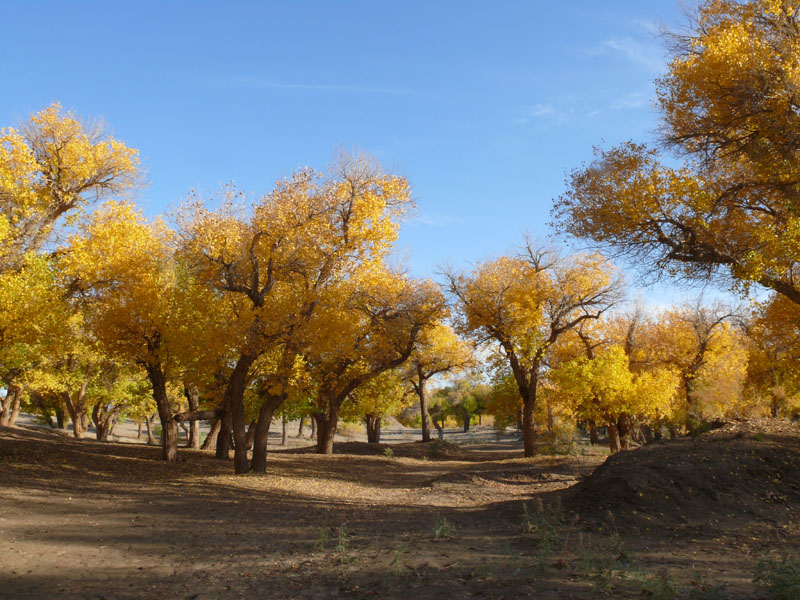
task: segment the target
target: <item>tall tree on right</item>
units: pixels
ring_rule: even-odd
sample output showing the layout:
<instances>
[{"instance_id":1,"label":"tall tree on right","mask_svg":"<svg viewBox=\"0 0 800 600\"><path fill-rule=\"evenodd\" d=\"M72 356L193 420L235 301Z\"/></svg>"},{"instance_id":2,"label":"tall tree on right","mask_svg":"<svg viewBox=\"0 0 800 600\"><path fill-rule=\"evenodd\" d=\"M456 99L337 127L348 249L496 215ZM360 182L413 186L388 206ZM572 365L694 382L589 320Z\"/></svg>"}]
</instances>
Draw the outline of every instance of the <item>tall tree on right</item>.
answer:
<instances>
[{"instance_id":1,"label":"tall tree on right","mask_svg":"<svg viewBox=\"0 0 800 600\"><path fill-rule=\"evenodd\" d=\"M658 145L671 155L667 163L658 150L631 141L598 153L594 162L569 174L567 191L555 202L554 222L573 234L633 260L652 274L667 274L699 279L720 276L745 288L755 282L773 290L800 305L800 135L799 57L800 53L800 3L795 0L709 0L701 5L688 35L670 35L672 59L666 74L657 81L656 103L662 114ZM675 167L675 157L684 164Z\"/></svg>"}]
</instances>

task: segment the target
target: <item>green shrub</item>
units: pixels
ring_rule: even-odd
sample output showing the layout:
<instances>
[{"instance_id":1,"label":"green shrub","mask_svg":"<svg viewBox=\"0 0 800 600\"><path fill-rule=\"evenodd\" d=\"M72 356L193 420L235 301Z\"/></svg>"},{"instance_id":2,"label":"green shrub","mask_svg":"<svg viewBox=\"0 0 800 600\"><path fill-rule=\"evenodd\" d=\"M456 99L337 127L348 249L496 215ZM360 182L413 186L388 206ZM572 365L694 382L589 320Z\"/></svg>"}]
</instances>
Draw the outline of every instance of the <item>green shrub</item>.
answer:
<instances>
[{"instance_id":1,"label":"green shrub","mask_svg":"<svg viewBox=\"0 0 800 600\"><path fill-rule=\"evenodd\" d=\"M763 557L756 565L755 569L754 582L758 583L766 594L768 600L800 600L800 562L796 556L792 555L779 556L774 554Z\"/></svg>"}]
</instances>

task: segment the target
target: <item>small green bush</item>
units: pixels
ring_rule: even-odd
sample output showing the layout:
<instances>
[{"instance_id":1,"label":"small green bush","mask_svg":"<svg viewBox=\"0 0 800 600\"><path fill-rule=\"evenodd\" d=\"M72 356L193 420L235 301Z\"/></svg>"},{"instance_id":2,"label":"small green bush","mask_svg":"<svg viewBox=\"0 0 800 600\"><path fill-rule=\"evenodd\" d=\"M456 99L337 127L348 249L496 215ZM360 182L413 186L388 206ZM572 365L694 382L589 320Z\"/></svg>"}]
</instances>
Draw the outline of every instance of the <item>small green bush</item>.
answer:
<instances>
[{"instance_id":1,"label":"small green bush","mask_svg":"<svg viewBox=\"0 0 800 600\"><path fill-rule=\"evenodd\" d=\"M800 562L796 556L792 555L783 556L772 554L764 557L757 563L755 569L754 582L758 583L765 593L768 600L800 600Z\"/></svg>"},{"instance_id":2,"label":"small green bush","mask_svg":"<svg viewBox=\"0 0 800 600\"><path fill-rule=\"evenodd\" d=\"M446 519L439 516L437 516L434 528L434 535L435 539L454 538L456 534L456 529L454 524Z\"/></svg>"}]
</instances>

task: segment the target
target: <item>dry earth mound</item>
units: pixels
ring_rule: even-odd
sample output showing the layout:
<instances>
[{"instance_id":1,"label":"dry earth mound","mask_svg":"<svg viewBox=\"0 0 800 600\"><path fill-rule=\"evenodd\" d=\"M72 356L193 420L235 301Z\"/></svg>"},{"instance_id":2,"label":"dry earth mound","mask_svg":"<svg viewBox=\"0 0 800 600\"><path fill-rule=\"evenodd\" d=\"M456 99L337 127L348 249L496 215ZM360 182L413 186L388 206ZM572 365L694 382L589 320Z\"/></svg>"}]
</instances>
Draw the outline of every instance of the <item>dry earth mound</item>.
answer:
<instances>
[{"instance_id":1,"label":"dry earth mound","mask_svg":"<svg viewBox=\"0 0 800 600\"><path fill-rule=\"evenodd\" d=\"M567 508L575 511L587 525L597 526L604 523L623 531L641 532L664 530L692 535L735 530L738 526L757 521L787 528L800 517L800 429L790 424L773 420L745 423L729 423L720 429L698 436L658 442L632 451L622 452L612 456L590 476L568 491L564 499Z\"/></svg>"}]
</instances>

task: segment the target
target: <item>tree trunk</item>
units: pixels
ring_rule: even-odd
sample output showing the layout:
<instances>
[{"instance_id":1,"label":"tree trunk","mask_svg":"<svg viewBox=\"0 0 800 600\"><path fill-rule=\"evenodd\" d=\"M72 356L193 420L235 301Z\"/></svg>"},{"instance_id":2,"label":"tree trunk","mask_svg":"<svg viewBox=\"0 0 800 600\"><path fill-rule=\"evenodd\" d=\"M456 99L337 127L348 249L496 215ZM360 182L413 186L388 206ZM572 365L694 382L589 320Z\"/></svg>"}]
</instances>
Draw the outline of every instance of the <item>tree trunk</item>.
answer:
<instances>
[{"instance_id":1,"label":"tree trunk","mask_svg":"<svg viewBox=\"0 0 800 600\"><path fill-rule=\"evenodd\" d=\"M678 435L677 429L674 424L668 422L667 426L668 432L669 430L670 439L675 439L679 436Z\"/></svg>"},{"instance_id":2,"label":"tree trunk","mask_svg":"<svg viewBox=\"0 0 800 600\"><path fill-rule=\"evenodd\" d=\"M298 438L299 438L303 437L303 433L305 422L305 417L301 417L299 421L298 432L296 436Z\"/></svg>"},{"instance_id":3,"label":"tree trunk","mask_svg":"<svg viewBox=\"0 0 800 600\"><path fill-rule=\"evenodd\" d=\"M267 467L268 443L269 430L274 412L279 408L285 398L285 395L268 395L264 400L259 412L258 418L254 432L253 452L253 456L251 468L253 472L261 474L266 473Z\"/></svg>"},{"instance_id":4,"label":"tree trunk","mask_svg":"<svg viewBox=\"0 0 800 600\"><path fill-rule=\"evenodd\" d=\"M143 424L144 423L140 422L138 423L137 440L140 440L142 436Z\"/></svg>"},{"instance_id":5,"label":"tree trunk","mask_svg":"<svg viewBox=\"0 0 800 600\"><path fill-rule=\"evenodd\" d=\"M624 450L630 449L631 445L632 421L629 415L623 414L617 419L617 428L620 448Z\"/></svg>"},{"instance_id":6,"label":"tree trunk","mask_svg":"<svg viewBox=\"0 0 800 600\"><path fill-rule=\"evenodd\" d=\"M552 407L549 401L547 403L547 422L548 434L552 434L554 427L554 418L553 414Z\"/></svg>"},{"instance_id":7,"label":"tree trunk","mask_svg":"<svg viewBox=\"0 0 800 600\"><path fill-rule=\"evenodd\" d=\"M470 428L470 424L471 416L467 413L466 412L463 416L463 432L466 433L468 432Z\"/></svg>"},{"instance_id":8,"label":"tree trunk","mask_svg":"<svg viewBox=\"0 0 800 600\"><path fill-rule=\"evenodd\" d=\"M65 413L63 407L57 403L54 410L56 418L56 424L58 429L65 429Z\"/></svg>"},{"instance_id":9,"label":"tree trunk","mask_svg":"<svg viewBox=\"0 0 800 600\"><path fill-rule=\"evenodd\" d=\"M160 364L153 364L149 363L145 365L152 388L153 396L158 408L158 412L161 423L162 433L162 459L168 461L173 461L177 460L177 424L173 417L166 388L166 378Z\"/></svg>"},{"instance_id":10,"label":"tree trunk","mask_svg":"<svg viewBox=\"0 0 800 600\"><path fill-rule=\"evenodd\" d=\"M246 474L249 470L249 463L247 453L245 412L244 407L244 394L248 379L249 371L257 356L246 354L241 354L238 359L228 381L225 391L225 404L229 409L234 440L234 468L236 474Z\"/></svg>"},{"instance_id":11,"label":"tree trunk","mask_svg":"<svg viewBox=\"0 0 800 600\"><path fill-rule=\"evenodd\" d=\"M184 394L187 399L188 406L190 411L199 411L199 393L197 387L192 385L184 385ZM191 420L190 423L188 435L188 447L194 449L200 449L199 423L195 420Z\"/></svg>"},{"instance_id":12,"label":"tree trunk","mask_svg":"<svg viewBox=\"0 0 800 600\"><path fill-rule=\"evenodd\" d=\"M440 424L436 419L432 419L433 424L434 426L437 430L439 439L442 440L444 439L444 419Z\"/></svg>"},{"instance_id":13,"label":"tree trunk","mask_svg":"<svg viewBox=\"0 0 800 600\"><path fill-rule=\"evenodd\" d=\"M661 440L663 436L662 433L662 428L661 424L656 424L653 428L653 436L655 441Z\"/></svg>"},{"instance_id":14,"label":"tree trunk","mask_svg":"<svg viewBox=\"0 0 800 600\"><path fill-rule=\"evenodd\" d=\"M331 398L328 403L328 415L321 413L315 413L314 417L317 421L317 441L316 450L318 454L333 454L333 449L334 439L338 423L338 412L339 408L338 403L335 399Z\"/></svg>"},{"instance_id":15,"label":"tree trunk","mask_svg":"<svg viewBox=\"0 0 800 600\"><path fill-rule=\"evenodd\" d=\"M224 400L222 409L223 411L220 420L220 429L216 440L215 453L216 458L228 461L231 443L231 415L228 401Z\"/></svg>"},{"instance_id":16,"label":"tree trunk","mask_svg":"<svg viewBox=\"0 0 800 600\"><path fill-rule=\"evenodd\" d=\"M598 430L596 424L593 422L589 424L589 428L590 444L599 444L599 439Z\"/></svg>"},{"instance_id":17,"label":"tree trunk","mask_svg":"<svg viewBox=\"0 0 800 600\"><path fill-rule=\"evenodd\" d=\"M616 452L621 449L619 435L617 427L615 423L609 422L607 426L608 435L609 439L609 447L611 452Z\"/></svg>"},{"instance_id":18,"label":"tree trunk","mask_svg":"<svg viewBox=\"0 0 800 600\"><path fill-rule=\"evenodd\" d=\"M9 426L13 426L14 425L19 414L21 409L21 394L18 390L14 397L12 405Z\"/></svg>"},{"instance_id":19,"label":"tree trunk","mask_svg":"<svg viewBox=\"0 0 800 600\"><path fill-rule=\"evenodd\" d=\"M0 426L12 426L14 423L19 412L20 400L20 389L16 386L9 386L5 398L1 400L2 406L2 414L0 414Z\"/></svg>"},{"instance_id":20,"label":"tree trunk","mask_svg":"<svg viewBox=\"0 0 800 600\"><path fill-rule=\"evenodd\" d=\"M255 436L256 421L251 421L248 426L246 437L246 448L249 450L253 448Z\"/></svg>"},{"instance_id":21,"label":"tree trunk","mask_svg":"<svg viewBox=\"0 0 800 600\"><path fill-rule=\"evenodd\" d=\"M317 439L317 424L316 419L315 419L312 414L311 421L311 433L310 437L313 441Z\"/></svg>"},{"instance_id":22,"label":"tree trunk","mask_svg":"<svg viewBox=\"0 0 800 600\"><path fill-rule=\"evenodd\" d=\"M74 399L74 401L69 392L64 392L63 397L68 411L73 424L73 436L78 439L83 438L88 429L88 417L86 403L86 391L88 386L88 382L83 382Z\"/></svg>"},{"instance_id":23,"label":"tree trunk","mask_svg":"<svg viewBox=\"0 0 800 600\"><path fill-rule=\"evenodd\" d=\"M282 420L282 439L281 446L287 446L288 429L287 431L288 421L286 415L282 415L281 422Z\"/></svg>"},{"instance_id":24,"label":"tree trunk","mask_svg":"<svg viewBox=\"0 0 800 600\"><path fill-rule=\"evenodd\" d=\"M535 397L535 393L532 398L527 399L523 404L523 426L522 431L523 435L524 457L533 457L535 454L535 448L536 436L534 415Z\"/></svg>"},{"instance_id":25,"label":"tree trunk","mask_svg":"<svg viewBox=\"0 0 800 600\"><path fill-rule=\"evenodd\" d=\"M640 430L645 443L648 444L653 442L655 438L654 439L654 434L652 429L649 425L645 424L640 424Z\"/></svg>"},{"instance_id":26,"label":"tree trunk","mask_svg":"<svg viewBox=\"0 0 800 600\"><path fill-rule=\"evenodd\" d=\"M369 414L364 417L366 426L368 443L373 443L375 444L380 443L381 427L381 417L377 415L369 415Z\"/></svg>"},{"instance_id":27,"label":"tree trunk","mask_svg":"<svg viewBox=\"0 0 800 600\"><path fill-rule=\"evenodd\" d=\"M211 428L201 447L202 450L207 450L216 447L216 443L217 439L221 426L221 418L217 418L217 419L213 421Z\"/></svg>"},{"instance_id":28,"label":"tree trunk","mask_svg":"<svg viewBox=\"0 0 800 600\"><path fill-rule=\"evenodd\" d=\"M153 416L146 416L145 419L147 433L148 441L148 445L153 445L155 442L154 437L152 431L152 422Z\"/></svg>"},{"instance_id":29,"label":"tree trunk","mask_svg":"<svg viewBox=\"0 0 800 600\"><path fill-rule=\"evenodd\" d=\"M414 386L419 398L420 402L422 437L422 442L429 442L431 438L430 435L429 409L425 386L426 381L422 376L421 372L418 371L418 380Z\"/></svg>"}]
</instances>

